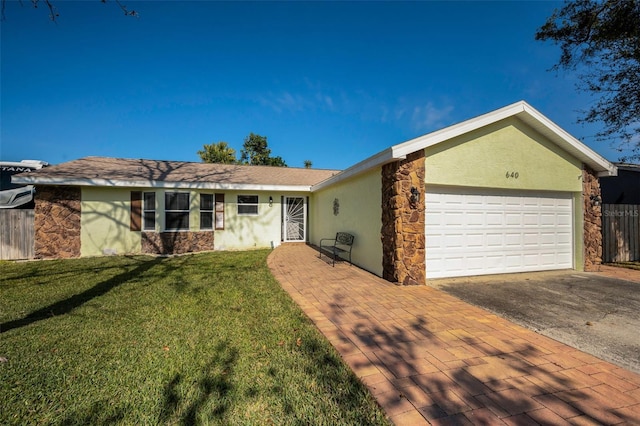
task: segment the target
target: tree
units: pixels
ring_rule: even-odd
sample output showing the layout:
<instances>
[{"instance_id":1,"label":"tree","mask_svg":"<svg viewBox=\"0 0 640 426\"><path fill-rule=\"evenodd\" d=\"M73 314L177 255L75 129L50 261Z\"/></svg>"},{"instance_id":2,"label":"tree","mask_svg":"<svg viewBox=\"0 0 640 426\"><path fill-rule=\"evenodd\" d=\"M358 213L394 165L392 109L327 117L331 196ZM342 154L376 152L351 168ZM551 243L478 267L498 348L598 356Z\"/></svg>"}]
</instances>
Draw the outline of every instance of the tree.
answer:
<instances>
[{"instance_id":1,"label":"tree","mask_svg":"<svg viewBox=\"0 0 640 426\"><path fill-rule=\"evenodd\" d=\"M236 155L236 151L227 144L227 142L221 141L217 143L206 144L203 146L203 150L197 152L203 162L208 163L235 164L237 163Z\"/></svg>"},{"instance_id":2,"label":"tree","mask_svg":"<svg viewBox=\"0 0 640 426\"><path fill-rule=\"evenodd\" d=\"M640 0L575 0L566 2L561 10L556 10L543 26L536 32L535 39L545 41L550 40L561 46L561 55L558 63L552 69L580 70L578 89L596 96L597 100L584 114L578 122L587 123L603 122L605 128L595 136L601 141L618 139L616 143L619 152L628 147L632 150L632 156L620 160L625 161L630 158L640 158Z\"/></svg>"},{"instance_id":3,"label":"tree","mask_svg":"<svg viewBox=\"0 0 640 426\"><path fill-rule=\"evenodd\" d=\"M37 9L40 4L44 4L49 12L49 17L51 21L55 21L60 16L55 5L53 0L31 0L32 6ZM129 10L126 5L122 4L119 0L113 0L123 12L125 16L131 16L138 17L139 15L137 11L133 10ZM5 21L5 16L6 0L1 0L1 20ZM107 3L108 0L98 0L102 3Z\"/></svg>"},{"instance_id":4,"label":"tree","mask_svg":"<svg viewBox=\"0 0 640 426\"><path fill-rule=\"evenodd\" d=\"M266 165L277 167L287 167L287 165L285 161L279 156L275 156L277 157L270 157L267 159L267 163Z\"/></svg>"},{"instance_id":5,"label":"tree","mask_svg":"<svg viewBox=\"0 0 640 426\"><path fill-rule=\"evenodd\" d=\"M310 160L304 160L304 168L307 168L308 169L312 167L312 161Z\"/></svg>"},{"instance_id":6,"label":"tree","mask_svg":"<svg viewBox=\"0 0 640 426\"><path fill-rule=\"evenodd\" d=\"M270 157L271 151L267 145L267 138L253 133L251 133L245 138L241 154L240 163L250 165L263 165L283 167L287 167L287 166L283 159L279 156L275 157Z\"/></svg>"}]
</instances>

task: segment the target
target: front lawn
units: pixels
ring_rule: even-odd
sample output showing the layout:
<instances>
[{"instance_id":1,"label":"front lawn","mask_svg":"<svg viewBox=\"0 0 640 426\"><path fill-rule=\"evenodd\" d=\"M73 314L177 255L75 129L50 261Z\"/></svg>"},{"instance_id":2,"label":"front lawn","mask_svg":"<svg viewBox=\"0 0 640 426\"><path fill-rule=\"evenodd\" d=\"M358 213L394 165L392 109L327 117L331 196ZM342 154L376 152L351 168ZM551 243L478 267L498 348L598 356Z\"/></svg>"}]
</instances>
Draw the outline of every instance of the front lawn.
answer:
<instances>
[{"instance_id":1,"label":"front lawn","mask_svg":"<svg viewBox=\"0 0 640 426\"><path fill-rule=\"evenodd\" d=\"M0 424L85 424L387 424L382 411L334 350L276 282L266 266L267 251L219 252L168 258L144 257L111 257L17 263L0 262Z\"/></svg>"}]
</instances>

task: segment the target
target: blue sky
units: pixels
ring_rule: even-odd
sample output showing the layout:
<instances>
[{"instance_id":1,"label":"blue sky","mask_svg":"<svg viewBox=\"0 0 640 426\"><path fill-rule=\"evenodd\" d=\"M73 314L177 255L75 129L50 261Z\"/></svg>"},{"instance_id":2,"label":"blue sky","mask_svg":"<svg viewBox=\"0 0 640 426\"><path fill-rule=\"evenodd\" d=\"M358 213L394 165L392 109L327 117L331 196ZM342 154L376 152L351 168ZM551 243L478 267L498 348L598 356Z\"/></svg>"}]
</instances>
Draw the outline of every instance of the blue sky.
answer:
<instances>
[{"instance_id":1,"label":"blue sky","mask_svg":"<svg viewBox=\"0 0 640 426\"><path fill-rule=\"evenodd\" d=\"M1 28L1 131L0 160L40 159L55 164L89 155L198 161L197 151L210 142L226 141L239 152L250 131L267 137L273 155L282 156L289 166L302 167L304 160L311 160L314 168L344 169L388 147L523 99L609 160L616 161L620 154L605 143L595 142L596 125L578 125L576 120L593 99L575 89L575 74L548 71L558 59L559 47L534 40L535 31L561 3L557 2L178 2L121 2L140 13L138 18L126 17L113 1L54 1L60 15L55 23L49 21L47 8L8 0Z\"/></svg>"}]
</instances>

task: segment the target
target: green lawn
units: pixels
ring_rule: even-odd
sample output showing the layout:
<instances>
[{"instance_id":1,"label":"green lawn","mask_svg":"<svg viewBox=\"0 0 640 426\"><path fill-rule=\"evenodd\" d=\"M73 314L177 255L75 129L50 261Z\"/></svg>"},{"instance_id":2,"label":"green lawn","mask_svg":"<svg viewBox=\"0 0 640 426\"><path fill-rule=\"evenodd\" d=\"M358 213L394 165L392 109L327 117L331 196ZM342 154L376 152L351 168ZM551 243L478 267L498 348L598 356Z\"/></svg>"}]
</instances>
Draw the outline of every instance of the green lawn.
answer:
<instances>
[{"instance_id":1,"label":"green lawn","mask_svg":"<svg viewBox=\"0 0 640 426\"><path fill-rule=\"evenodd\" d=\"M266 265L267 251L209 253L169 258L135 257L110 257L18 263L0 262L0 359L0 394L0 425L51 424L262 424L387 424L384 414L339 356L272 277Z\"/></svg>"}]
</instances>

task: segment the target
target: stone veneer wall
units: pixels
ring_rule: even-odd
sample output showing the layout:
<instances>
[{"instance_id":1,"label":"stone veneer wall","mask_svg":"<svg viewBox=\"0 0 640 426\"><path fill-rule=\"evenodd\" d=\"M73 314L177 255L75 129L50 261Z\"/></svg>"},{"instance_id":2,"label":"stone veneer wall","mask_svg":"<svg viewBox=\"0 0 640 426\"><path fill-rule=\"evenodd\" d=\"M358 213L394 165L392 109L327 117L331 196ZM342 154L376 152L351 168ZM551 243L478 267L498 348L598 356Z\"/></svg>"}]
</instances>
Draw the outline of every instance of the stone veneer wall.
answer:
<instances>
[{"instance_id":1,"label":"stone veneer wall","mask_svg":"<svg viewBox=\"0 0 640 426\"><path fill-rule=\"evenodd\" d=\"M598 197L601 201L601 192L598 177L594 171L585 166L583 170L583 198L584 220L584 271L595 271L599 270L599 266L602 262L602 212L601 205L593 205L591 197Z\"/></svg>"},{"instance_id":2,"label":"stone veneer wall","mask_svg":"<svg viewBox=\"0 0 640 426\"><path fill-rule=\"evenodd\" d=\"M425 267L425 196L424 191L425 183L425 165L424 150L409 154L405 160L384 165L382 169L382 226L381 235L383 250L383 278L404 285L426 284ZM414 205L410 202L411 187L417 188L420 193L420 201Z\"/></svg>"},{"instance_id":3,"label":"stone veneer wall","mask_svg":"<svg viewBox=\"0 0 640 426\"><path fill-rule=\"evenodd\" d=\"M69 258L80 257L81 239L81 191L79 187L61 186L37 186L34 214L35 240L35 257L47 259L58 258Z\"/></svg>"},{"instance_id":4,"label":"stone veneer wall","mask_svg":"<svg viewBox=\"0 0 640 426\"><path fill-rule=\"evenodd\" d=\"M190 232L186 231L184 232L142 232L142 252L149 254L180 254L194 252L214 250L214 234L212 231Z\"/></svg>"}]
</instances>

